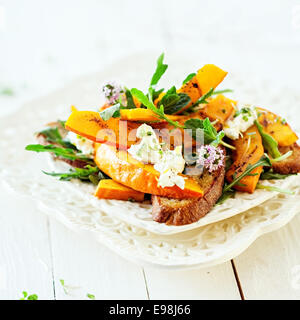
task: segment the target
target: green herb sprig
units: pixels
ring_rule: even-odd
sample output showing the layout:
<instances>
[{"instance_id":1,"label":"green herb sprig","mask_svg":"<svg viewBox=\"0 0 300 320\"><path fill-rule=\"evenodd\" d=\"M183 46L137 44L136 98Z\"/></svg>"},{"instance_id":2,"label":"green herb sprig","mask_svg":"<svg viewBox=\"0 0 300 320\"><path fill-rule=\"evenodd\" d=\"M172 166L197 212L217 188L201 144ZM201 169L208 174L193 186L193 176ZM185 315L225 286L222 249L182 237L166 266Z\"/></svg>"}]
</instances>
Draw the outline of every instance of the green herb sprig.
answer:
<instances>
[{"instance_id":1,"label":"green herb sprig","mask_svg":"<svg viewBox=\"0 0 300 320\"><path fill-rule=\"evenodd\" d=\"M255 164L249 164L244 172L242 173L237 177L229 184L225 185L223 189L223 193L228 191L232 189L232 187L239 183L245 176L253 175L257 175L250 173L256 168L262 166L271 167L272 165L270 159L267 155L263 155Z\"/></svg>"},{"instance_id":2,"label":"green herb sprig","mask_svg":"<svg viewBox=\"0 0 300 320\"><path fill-rule=\"evenodd\" d=\"M75 146L71 143L70 142L63 139L59 131L59 128L57 127L51 127L49 128L48 128L39 132L38 133L44 136L47 141L53 143L58 144L63 147L72 149L77 150L76 146ZM63 122L59 122L61 123L62 126L63 124Z\"/></svg>"},{"instance_id":3,"label":"green herb sprig","mask_svg":"<svg viewBox=\"0 0 300 320\"><path fill-rule=\"evenodd\" d=\"M156 90L156 86L159 81L164 73L165 73L168 67L168 65L164 64L163 61L164 57L164 53L162 53L159 57L157 61L157 64L156 69L151 79L150 85L148 91L150 101L152 101L152 103L157 95L158 97L158 94ZM162 89L158 91L162 92L164 90Z\"/></svg>"},{"instance_id":4,"label":"green herb sprig","mask_svg":"<svg viewBox=\"0 0 300 320\"><path fill-rule=\"evenodd\" d=\"M264 133L263 126L256 120L255 119L255 124L262 138L263 145L265 149L270 155L273 158L277 158L281 157L281 154L278 148L278 144L276 140L270 135L265 132Z\"/></svg>"},{"instance_id":5,"label":"green herb sprig","mask_svg":"<svg viewBox=\"0 0 300 320\"><path fill-rule=\"evenodd\" d=\"M132 88L131 91L132 95L136 97L146 108L154 112L158 117L160 119L164 120L170 124L177 128L185 128L177 122L170 119L165 115L163 105L159 105L161 106L159 108L155 106L153 102L149 100L149 98L140 90L136 88Z\"/></svg>"},{"instance_id":6,"label":"green herb sprig","mask_svg":"<svg viewBox=\"0 0 300 320\"><path fill-rule=\"evenodd\" d=\"M190 103L191 99L187 94L183 93L177 93L176 88L174 85L171 89L169 89L159 102L158 101L157 107L159 107L163 104L165 114L173 114L178 112Z\"/></svg>"},{"instance_id":7,"label":"green herb sprig","mask_svg":"<svg viewBox=\"0 0 300 320\"><path fill-rule=\"evenodd\" d=\"M265 171L267 172L263 172L260 177L260 180L272 180L285 179L290 176L293 175L297 175L295 174L282 174L271 171Z\"/></svg>"},{"instance_id":8,"label":"green herb sprig","mask_svg":"<svg viewBox=\"0 0 300 320\"><path fill-rule=\"evenodd\" d=\"M195 75L196 77L196 73L192 73L190 74L184 79L182 83L183 85L190 81L193 77L194 78Z\"/></svg>"},{"instance_id":9,"label":"green herb sprig","mask_svg":"<svg viewBox=\"0 0 300 320\"><path fill-rule=\"evenodd\" d=\"M76 150L69 148L62 148L51 144L46 146L39 144L31 144L26 146L25 150L29 151L40 152L44 152L53 153L55 156L64 158L70 160L80 160L85 161L90 164L91 164L95 163L88 157L87 156L80 153L76 152Z\"/></svg>"},{"instance_id":10,"label":"green herb sprig","mask_svg":"<svg viewBox=\"0 0 300 320\"><path fill-rule=\"evenodd\" d=\"M202 130L204 135L204 144L210 144L214 146L218 146L220 144L226 147L231 149L235 149L236 148L228 144L222 140L224 138L225 134L223 130L217 132L213 125L210 121L209 118L207 118L203 120L201 119L190 119L185 122L185 128L188 129L192 129L194 138L196 137L194 135L198 129Z\"/></svg>"},{"instance_id":11,"label":"green herb sprig","mask_svg":"<svg viewBox=\"0 0 300 320\"><path fill-rule=\"evenodd\" d=\"M38 300L38 295L34 294L28 295L29 294L25 291L22 292L23 296L23 297L19 299L21 300Z\"/></svg>"},{"instance_id":12,"label":"green herb sprig","mask_svg":"<svg viewBox=\"0 0 300 320\"><path fill-rule=\"evenodd\" d=\"M295 193L293 191L280 188L274 186L270 186L264 185L258 183L256 186L256 189L264 189L270 191L286 194L290 195L294 195Z\"/></svg>"},{"instance_id":13,"label":"green herb sprig","mask_svg":"<svg viewBox=\"0 0 300 320\"><path fill-rule=\"evenodd\" d=\"M73 179L78 179L82 181L89 181L96 185L98 184L100 180L104 179L107 177L97 168L99 167L95 167L88 165L84 168L78 168L70 169L70 171L66 173L62 173L48 172L43 171L44 174L55 177L59 177L61 181L69 181Z\"/></svg>"}]
</instances>

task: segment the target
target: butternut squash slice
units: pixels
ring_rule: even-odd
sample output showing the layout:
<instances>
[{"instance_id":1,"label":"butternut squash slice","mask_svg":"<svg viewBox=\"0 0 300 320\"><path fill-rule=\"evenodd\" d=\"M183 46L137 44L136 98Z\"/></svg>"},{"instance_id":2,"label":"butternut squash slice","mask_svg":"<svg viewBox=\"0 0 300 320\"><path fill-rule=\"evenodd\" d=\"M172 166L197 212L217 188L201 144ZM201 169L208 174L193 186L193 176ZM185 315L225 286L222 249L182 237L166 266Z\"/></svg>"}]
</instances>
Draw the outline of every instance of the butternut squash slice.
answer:
<instances>
[{"instance_id":1,"label":"butternut squash slice","mask_svg":"<svg viewBox=\"0 0 300 320\"><path fill-rule=\"evenodd\" d=\"M165 120L160 119L154 112L148 109L141 108L138 108L134 109L124 109L120 110L122 120L136 121L149 122L165 122ZM171 115L167 115L167 117L171 120L176 121L180 119L182 117Z\"/></svg>"},{"instance_id":2,"label":"butternut squash slice","mask_svg":"<svg viewBox=\"0 0 300 320\"><path fill-rule=\"evenodd\" d=\"M245 171L249 164L255 164L263 156L264 152L264 148L262 143L262 139L258 130L256 126L252 125L247 131L243 133L243 137L232 141L232 143L236 148L236 149L233 155L234 161L229 169L226 174L226 180L230 183L237 177ZM233 187L237 190L244 192L253 193L256 188L260 175L264 167L258 167L253 170L249 176L242 178L240 182Z\"/></svg>"},{"instance_id":3,"label":"butternut squash slice","mask_svg":"<svg viewBox=\"0 0 300 320\"><path fill-rule=\"evenodd\" d=\"M201 92L200 92L196 76L195 75L192 79L187 82L188 83L183 84L181 88L176 91L179 93L183 93L187 94L190 98L191 99L190 103L176 113L175 114L181 113L182 112L187 109L198 100L201 96Z\"/></svg>"},{"instance_id":4,"label":"butternut squash slice","mask_svg":"<svg viewBox=\"0 0 300 320\"><path fill-rule=\"evenodd\" d=\"M221 94L219 95L218 95L214 98L210 100L208 104L203 107L200 111L201 116L204 118L208 117L211 121L217 120L223 125L230 117L235 111L235 107L237 103L237 102L228 98Z\"/></svg>"},{"instance_id":5,"label":"butternut squash slice","mask_svg":"<svg viewBox=\"0 0 300 320\"><path fill-rule=\"evenodd\" d=\"M205 94L212 88L216 88L223 80L227 74L228 73L224 71L218 67L212 64L206 64L199 70L198 71L196 76L201 96Z\"/></svg>"},{"instance_id":6,"label":"butternut squash slice","mask_svg":"<svg viewBox=\"0 0 300 320\"><path fill-rule=\"evenodd\" d=\"M101 143L105 143L119 147L128 148L136 142L135 130L141 125L138 123L127 121L122 121L118 118L112 118L106 121L103 120L98 112L88 111L74 111L70 116L67 121L65 125L66 129L76 133L91 140L95 142Z\"/></svg>"},{"instance_id":7,"label":"butternut squash slice","mask_svg":"<svg viewBox=\"0 0 300 320\"><path fill-rule=\"evenodd\" d=\"M111 179L104 179L99 181L96 191L94 195L100 199L107 199L122 200L129 201L127 200L132 200L140 202L144 200L144 193L134 190L119 183Z\"/></svg>"},{"instance_id":8,"label":"butternut squash slice","mask_svg":"<svg viewBox=\"0 0 300 320\"><path fill-rule=\"evenodd\" d=\"M278 145L283 147L292 145L298 140L298 136L293 132L291 128L285 120L273 113L265 109L261 108L257 108L258 114L259 115L258 119L259 123L263 126L264 131L273 137L278 143Z\"/></svg>"},{"instance_id":9,"label":"butternut squash slice","mask_svg":"<svg viewBox=\"0 0 300 320\"><path fill-rule=\"evenodd\" d=\"M186 198L199 198L203 196L203 191L199 184L193 178L186 176L185 187L183 190L177 186L161 188L158 184L159 172L154 169L153 165L143 163L135 159L127 152L123 150L117 150L113 147L106 144L95 144L95 161L100 170L104 172L114 180L137 191L157 195L173 198L177 198L181 199Z\"/></svg>"}]
</instances>

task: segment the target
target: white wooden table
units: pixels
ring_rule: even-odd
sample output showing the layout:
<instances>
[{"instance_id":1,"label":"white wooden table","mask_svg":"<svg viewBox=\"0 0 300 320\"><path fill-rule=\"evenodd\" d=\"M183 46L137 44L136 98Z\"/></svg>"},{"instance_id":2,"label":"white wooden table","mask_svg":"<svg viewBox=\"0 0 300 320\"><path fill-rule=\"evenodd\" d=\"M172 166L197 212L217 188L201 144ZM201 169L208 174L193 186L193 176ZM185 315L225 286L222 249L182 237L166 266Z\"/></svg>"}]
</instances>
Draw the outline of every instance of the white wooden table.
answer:
<instances>
[{"instance_id":1,"label":"white wooden table","mask_svg":"<svg viewBox=\"0 0 300 320\"><path fill-rule=\"evenodd\" d=\"M189 51L199 52L204 61L224 65L238 64L257 71L258 76L267 73L272 74L287 85L294 85L300 71L300 2L283 0L270 2L252 1L247 2L233 1L191 1L139 1L135 0L87 1L35 1L1 0L0 6L0 88L13 88L14 96L0 95L1 116L19 109L24 102L62 86L76 76L101 70L104 66L122 57L138 52L155 51L158 55L162 50L169 54L184 49L188 57ZM93 294L99 299L300 299L300 246L299 241L300 215L280 230L259 238L251 247L233 261L212 268L184 271L164 271L140 267L124 260L86 236L76 234L57 222L43 215L30 200L10 194L0 186L0 299L18 299L24 291L38 294L40 299L85 299L87 293ZM63 278L69 294L65 293L60 282Z\"/></svg>"}]
</instances>

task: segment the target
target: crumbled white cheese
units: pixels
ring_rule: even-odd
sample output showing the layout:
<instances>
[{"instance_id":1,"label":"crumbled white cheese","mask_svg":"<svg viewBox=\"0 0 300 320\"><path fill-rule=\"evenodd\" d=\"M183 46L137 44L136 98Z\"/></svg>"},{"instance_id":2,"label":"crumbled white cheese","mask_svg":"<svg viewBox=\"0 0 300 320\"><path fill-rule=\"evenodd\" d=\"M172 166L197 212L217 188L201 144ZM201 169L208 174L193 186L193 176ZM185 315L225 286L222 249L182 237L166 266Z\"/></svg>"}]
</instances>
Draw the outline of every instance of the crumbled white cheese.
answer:
<instances>
[{"instance_id":1,"label":"crumbled white cheese","mask_svg":"<svg viewBox=\"0 0 300 320\"><path fill-rule=\"evenodd\" d=\"M140 144L132 145L127 151L136 159L142 162L154 164L154 169L160 172L160 176L158 180L158 185L162 187L171 187L176 185L182 189L184 189L185 182L183 177L178 174L183 172L185 165L185 161L182 155L182 147L176 147L175 150L163 149L151 126L144 124L138 128L137 133L137 137L141 139Z\"/></svg>"},{"instance_id":2,"label":"crumbled white cheese","mask_svg":"<svg viewBox=\"0 0 300 320\"><path fill-rule=\"evenodd\" d=\"M244 105L241 109L237 111L233 119L226 122L224 128L225 135L231 139L234 140L238 139L242 133L243 132L245 132L248 128L252 126L254 122L257 118L257 113L255 107L251 105Z\"/></svg>"},{"instance_id":3,"label":"crumbled white cheese","mask_svg":"<svg viewBox=\"0 0 300 320\"><path fill-rule=\"evenodd\" d=\"M70 131L67 136L66 139L71 143L76 146L77 149L81 151L84 155L90 156L92 157L94 153L94 142L75 133Z\"/></svg>"},{"instance_id":4,"label":"crumbled white cheese","mask_svg":"<svg viewBox=\"0 0 300 320\"><path fill-rule=\"evenodd\" d=\"M154 165L154 169L160 172L160 176L158 181L158 185L162 187L168 187L176 185L183 189L184 189L185 182L183 177L178 175L178 173L182 173L184 169L185 165L185 161L182 155L182 147L177 146L174 150L166 150L163 154L159 162Z\"/></svg>"},{"instance_id":5,"label":"crumbled white cheese","mask_svg":"<svg viewBox=\"0 0 300 320\"><path fill-rule=\"evenodd\" d=\"M141 139L140 143L132 146L127 151L136 159L142 162L147 163L155 164L160 160L162 153L162 149L158 139L157 138L154 131L151 126L146 124L142 124L137 130L137 137Z\"/></svg>"}]
</instances>

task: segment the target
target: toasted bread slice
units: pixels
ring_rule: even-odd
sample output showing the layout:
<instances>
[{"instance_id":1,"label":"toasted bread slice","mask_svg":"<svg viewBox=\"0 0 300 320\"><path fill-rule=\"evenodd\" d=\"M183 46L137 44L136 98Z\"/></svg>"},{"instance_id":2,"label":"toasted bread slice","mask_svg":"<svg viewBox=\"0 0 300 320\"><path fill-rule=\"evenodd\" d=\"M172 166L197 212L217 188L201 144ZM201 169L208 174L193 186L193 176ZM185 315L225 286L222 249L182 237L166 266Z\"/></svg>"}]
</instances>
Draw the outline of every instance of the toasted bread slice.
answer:
<instances>
[{"instance_id":1,"label":"toasted bread slice","mask_svg":"<svg viewBox=\"0 0 300 320\"><path fill-rule=\"evenodd\" d=\"M299 173L300 171L300 147L297 143L293 144L294 145L283 147L279 147L280 152L283 154L291 150L293 153L290 157L285 160L278 162L273 163L272 167L273 167L274 172L276 172L282 174L288 174Z\"/></svg>"},{"instance_id":2,"label":"toasted bread slice","mask_svg":"<svg viewBox=\"0 0 300 320\"><path fill-rule=\"evenodd\" d=\"M153 220L161 223L165 223L169 225L183 225L192 223L197 221L208 213L219 198L221 196L224 182L225 169L224 167L212 173L205 171L197 180L204 190L204 194L202 198L194 199L185 199L181 200L177 199L173 199L152 195L152 214Z\"/></svg>"}]
</instances>

